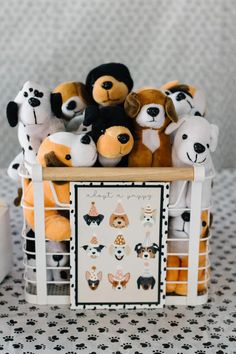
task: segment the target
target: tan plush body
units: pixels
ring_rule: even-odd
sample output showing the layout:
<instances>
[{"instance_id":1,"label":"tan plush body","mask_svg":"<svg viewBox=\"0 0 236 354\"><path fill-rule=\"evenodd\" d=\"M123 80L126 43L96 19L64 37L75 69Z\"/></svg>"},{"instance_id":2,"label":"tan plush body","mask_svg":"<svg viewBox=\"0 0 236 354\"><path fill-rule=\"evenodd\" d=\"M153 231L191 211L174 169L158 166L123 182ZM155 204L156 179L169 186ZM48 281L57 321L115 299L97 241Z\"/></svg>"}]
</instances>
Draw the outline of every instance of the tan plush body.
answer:
<instances>
[{"instance_id":1,"label":"tan plush body","mask_svg":"<svg viewBox=\"0 0 236 354\"><path fill-rule=\"evenodd\" d=\"M135 144L129 156L129 167L164 167L171 166L171 147L170 138L165 133L165 129L172 121L177 122L177 116L172 101L160 91L150 88L141 90L136 93L132 93L127 96L125 103L125 110L128 115L135 120L134 126L135 132Z\"/></svg>"}]
</instances>

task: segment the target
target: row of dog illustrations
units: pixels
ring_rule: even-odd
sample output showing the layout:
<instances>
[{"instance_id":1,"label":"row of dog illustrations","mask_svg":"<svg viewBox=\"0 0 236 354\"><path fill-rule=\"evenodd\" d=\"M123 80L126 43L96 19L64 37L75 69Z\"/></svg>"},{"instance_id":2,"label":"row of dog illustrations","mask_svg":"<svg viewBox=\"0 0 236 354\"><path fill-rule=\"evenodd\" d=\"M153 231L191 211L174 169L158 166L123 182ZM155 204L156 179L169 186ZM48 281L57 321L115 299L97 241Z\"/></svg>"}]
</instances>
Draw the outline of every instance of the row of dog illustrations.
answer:
<instances>
[{"instance_id":1,"label":"row of dog illustrations","mask_svg":"<svg viewBox=\"0 0 236 354\"><path fill-rule=\"evenodd\" d=\"M145 237L143 243L137 243L134 248L138 258L147 259L152 259L156 257L157 252L159 252L159 247L156 243L151 241L149 232L147 232ZM126 256L131 255L131 248L127 243L124 236L122 234L118 234L113 243L109 246L109 254L115 257L116 260L121 261ZM82 246L82 247L86 252L87 256L91 258L91 259L95 259L99 257L106 246L98 242L96 235L93 235L89 243Z\"/></svg>"},{"instance_id":2,"label":"row of dog illustrations","mask_svg":"<svg viewBox=\"0 0 236 354\"><path fill-rule=\"evenodd\" d=\"M122 291L126 289L126 287L129 282L131 277L131 273L129 272L124 273L122 267L118 267L115 274L109 273L107 274L107 278L113 289L118 291ZM142 275L138 277L137 281L137 288L145 290L153 289L156 283L156 279L152 274L149 267L149 263L145 262L144 267L144 271ZM102 271L97 271L96 266L92 266L89 271L86 271L85 278L91 290L96 290L103 278L103 274Z\"/></svg>"},{"instance_id":3,"label":"row of dog illustrations","mask_svg":"<svg viewBox=\"0 0 236 354\"><path fill-rule=\"evenodd\" d=\"M109 225L112 227L121 229L122 228L128 227L129 223L129 219L127 213L126 213L122 204L119 200L115 209L111 215L109 219ZM95 202L91 202L91 206L89 212L83 216L84 219L87 225L93 227L99 226L104 219L104 215L99 213L96 207L96 206ZM145 206L147 207L141 209L140 218L141 224L144 226L152 226L155 222L156 213L156 209L154 209L149 205Z\"/></svg>"}]
</instances>

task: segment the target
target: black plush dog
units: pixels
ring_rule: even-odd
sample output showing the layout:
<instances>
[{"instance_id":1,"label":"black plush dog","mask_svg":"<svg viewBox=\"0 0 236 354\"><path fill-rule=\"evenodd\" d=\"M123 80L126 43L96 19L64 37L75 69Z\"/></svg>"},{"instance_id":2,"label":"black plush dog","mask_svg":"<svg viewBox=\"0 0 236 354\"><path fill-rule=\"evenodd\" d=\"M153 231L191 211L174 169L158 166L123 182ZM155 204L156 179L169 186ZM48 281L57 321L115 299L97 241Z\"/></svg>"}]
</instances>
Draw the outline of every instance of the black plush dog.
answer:
<instances>
[{"instance_id":1,"label":"black plush dog","mask_svg":"<svg viewBox=\"0 0 236 354\"><path fill-rule=\"evenodd\" d=\"M87 90L93 98L94 101L101 106L110 106L122 104L128 94L132 89L133 85L133 81L131 77L130 73L128 69L124 64L116 63L107 63L96 67L90 71L87 77L86 82L86 86Z\"/></svg>"},{"instance_id":2,"label":"black plush dog","mask_svg":"<svg viewBox=\"0 0 236 354\"><path fill-rule=\"evenodd\" d=\"M97 147L99 164L103 166L123 166L127 163L124 158L124 157L128 155L132 149L134 144L132 121L125 113L124 109L120 106L99 108L96 106L91 106L86 109L83 125L92 127L90 133Z\"/></svg>"}]
</instances>

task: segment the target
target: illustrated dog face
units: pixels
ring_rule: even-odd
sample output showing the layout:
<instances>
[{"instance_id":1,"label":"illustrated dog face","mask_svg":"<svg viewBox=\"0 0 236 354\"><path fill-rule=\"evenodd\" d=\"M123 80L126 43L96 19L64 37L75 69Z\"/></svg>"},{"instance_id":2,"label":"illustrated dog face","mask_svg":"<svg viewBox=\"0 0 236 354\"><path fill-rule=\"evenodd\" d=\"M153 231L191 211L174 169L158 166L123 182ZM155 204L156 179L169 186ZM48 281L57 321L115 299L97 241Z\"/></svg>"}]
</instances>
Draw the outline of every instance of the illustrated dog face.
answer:
<instances>
[{"instance_id":1,"label":"illustrated dog face","mask_svg":"<svg viewBox=\"0 0 236 354\"><path fill-rule=\"evenodd\" d=\"M127 244L125 245L114 245L112 244L109 249L110 254L112 255L119 261L123 259L125 255L129 255L131 251L129 246Z\"/></svg>"},{"instance_id":2,"label":"illustrated dog face","mask_svg":"<svg viewBox=\"0 0 236 354\"><path fill-rule=\"evenodd\" d=\"M201 117L195 118L191 116L185 116L176 123L171 123L166 129L166 134L170 134L175 131L176 131L173 144L173 151L172 155L184 164L189 165L198 165L205 164L209 161L210 157L210 151L215 151L217 145L218 137L218 128L215 124L210 124L207 120Z\"/></svg>"},{"instance_id":3,"label":"illustrated dog face","mask_svg":"<svg viewBox=\"0 0 236 354\"><path fill-rule=\"evenodd\" d=\"M91 70L87 77L86 82L86 86L88 91L93 97L94 101L100 105L105 106L117 105L123 103L127 95L131 90L133 86L133 81L131 77L128 69L125 65L117 63L109 63L107 64L103 64Z\"/></svg>"},{"instance_id":4,"label":"illustrated dog face","mask_svg":"<svg viewBox=\"0 0 236 354\"><path fill-rule=\"evenodd\" d=\"M108 275L108 279L109 281L112 285L112 287L114 290L121 291L125 289L128 282L129 282L130 278L130 273L126 273L122 279L120 279L116 278L113 274L109 273Z\"/></svg>"},{"instance_id":5,"label":"illustrated dog face","mask_svg":"<svg viewBox=\"0 0 236 354\"><path fill-rule=\"evenodd\" d=\"M141 223L145 226L150 226L154 225L155 221L156 209L153 209L152 212L146 212L144 207L143 209L142 207L141 214Z\"/></svg>"},{"instance_id":6,"label":"illustrated dog face","mask_svg":"<svg viewBox=\"0 0 236 354\"><path fill-rule=\"evenodd\" d=\"M152 276L148 277L140 276L137 281L137 283L138 289L143 288L141 289L146 290L153 289L155 285L156 281L154 277Z\"/></svg>"},{"instance_id":7,"label":"illustrated dog face","mask_svg":"<svg viewBox=\"0 0 236 354\"><path fill-rule=\"evenodd\" d=\"M127 216L126 214L122 215L111 214L113 215L110 216L109 225L112 227L120 229L121 228L127 227L129 225L129 221Z\"/></svg>"},{"instance_id":8,"label":"illustrated dog face","mask_svg":"<svg viewBox=\"0 0 236 354\"><path fill-rule=\"evenodd\" d=\"M155 258L156 254L159 250L159 246L155 243L152 243L152 245L147 247L143 246L143 244L142 243L138 243L135 247L135 249L134 249L137 253L137 257L140 258L147 259L151 258Z\"/></svg>"},{"instance_id":9,"label":"illustrated dog face","mask_svg":"<svg viewBox=\"0 0 236 354\"><path fill-rule=\"evenodd\" d=\"M54 90L55 93L60 93L62 97L62 105L61 109L63 114L63 117L68 120L72 119L73 118L77 115L78 115L82 114L86 106L87 106L92 103L92 99L89 95L84 84L80 82L65 82L57 86Z\"/></svg>"},{"instance_id":10,"label":"illustrated dog face","mask_svg":"<svg viewBox=\"0 0 236 354\"><path fill-rule=\"evenodd\" d=\"M177 122L177 117L174 106L170 98L165 95L160 91L155 89L143 89L136 93L132 93L127 96L125 103L125 111L131 118L135 118L137 124L142 127L146 128L150 128L158 130L162 129L168 125L172 121Z\"/></svg>"},{"instance_id":11,"label":"illustrated dog face","mask_svg":"<svg viewBox=\"0 0 236 354\"><path fill-rule=\"evenodd\" d=\"M93 259L94 259L100 256L101 252L105 246L103 245L98 245L94 246L90 245L85 245L81 247L86 251L88 256Z\"/></svg>"},{"instance_id":12,"label":"illustrated dog face","mask_svg":"<svg viewBox=\"0 0 236 354\"><path fill-rule=\"evenodd\" d=\"M94 273L92 273L88 271L86 271L85 276L89 286L92 291L93 289L93 291L97 289L99 285L101 280L102 280L102 272L100 271L96 273L95 274L96 267L92 267L94 268Z\"/></svg>"},{"instance_id":13,"label":"illustrated dog face","mask_svg":"<svg viewBox=\"0 0 236 354\"><path fill-rule=\"evenodd\" d=\"M100 214L97 216L91 216L88 214L84 215L83 217L88 226L99 226L102 221L104 218L105 217L101 214Z\"/></svg>"},{"instance_id":14,"label":"illustrated dog face","mask_svg":"<svg viewBox=\"0 0 236 354\"><path fill-rule=\"evenodd\" d=\"M97 157L96 147L95 144L90 136L86 134L74 134L67 132L59 132L51 135L44 140L39 149L37 158L39 163L43 166L52 167L73 167L71 166L80 167L93 166L96 161Z\"/></svg>"},{"instance_id":15,"label":"illustrated dog face","mask_svg":"<svg viewBox=\"0 0 236 354\"><path fill-rule=\"evenodd\" d=\"M62 113L61 112L62 98L60 93L52 93L47 89L36 83L29 81L27 81L16 97L14 101L10 101L7 106L7 118L9 123L12 127L16 126L19 119L25 126L42 125L46 123L52 116L52 112L56 117L60 118Z\"/></svg>"},{"instance_id":16,"label":"illustrated dog face","mask_svg":"<svg viewBox=\"0 0 236 354\"><path fill-rule=\"evenodd\" d=\"M192 86L181 84L177 81L173 81L175 82L170 82L162 86L162 88L166 95L170 97L175 107L176 112L178 116L189 114L197 116L204 116L206 109L206 104L205 95L203 91L199 90Z\"/></svg>"}]
</instances>

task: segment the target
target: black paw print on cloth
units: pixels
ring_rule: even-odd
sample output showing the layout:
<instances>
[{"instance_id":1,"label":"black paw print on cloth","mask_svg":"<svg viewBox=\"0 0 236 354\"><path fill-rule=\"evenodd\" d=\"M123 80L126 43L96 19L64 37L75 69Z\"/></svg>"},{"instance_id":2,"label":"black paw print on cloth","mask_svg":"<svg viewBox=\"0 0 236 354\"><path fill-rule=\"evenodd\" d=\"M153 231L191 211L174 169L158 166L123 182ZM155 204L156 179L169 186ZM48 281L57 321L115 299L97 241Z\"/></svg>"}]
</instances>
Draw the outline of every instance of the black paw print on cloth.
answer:
<instances>
[{"instance_id":1,"label":"black paw print on cloth","mask_svg":"<svg viewBox=\"0 0 236 354\"><path fill-rule=\"evenodd\" d=\"M113 325L117 325L121 323L116 319L112 320L110 320L110 323Z\"/></svg>"},{"instance_id":2,"label":"black paw print on cloth","mask_svg":"<svg viewBox=\"0 0 236 354\"><path fill-rule=\"evenodd\" d=\"M61 334L65 334L69 332L68 329L68 327L61 327L63 328L59 328L57 331Z\"/></svg>"},{"instance_id":3,"label":"black paw print on cloth","mask_svg":"<svg viewBox=\"0 0 236 354\"><path fill-rule=\"evenodd\" d=\"M96 341L98 337L97 335L91 334L92 335L88 335L87 340L92 341Z\"/></svg>"},{"instance_id":4,"label":"black paw print on cloth","mask_svg":"<svg viewBox=\"0 0 236 354\"><path fill-rule=\"evenodd\" d=\"M163 348L167 349L172 348L173 348L173 343L169 342L165 342L167 343L162 343Z\"/></svg>"},{"instance_id":5,"label":"black paw print on cloth","mask_svg":"<svg viewBox=\"0 0 236 354\"><path fill-rule=\"evenodd\" d=\"M65 348L64 346L60 345L55 345L57 346L53 347L54 350L59 351L60 351Z\"/></svg>"},{"instance_id":6,"label":"black paw print on cloth","mask_svg":"<svg viewBox=\"0 0 236 354\"><path fill-rule=\"evenodd\" d=\"M35 347L36 350L45 350L46 349L46 345L44 344L36 344Z\"/></svg>"},{"instance_id":7,"label":"black paw print on cloth","mask_svg":"<svg viewBox=\"0 0 236 354\"><path fill-rule=\"evenodd\" d=\"M137 329L139 333L144 333L148 332L148 329L145 327L141 327L137 328Z\"/></svg>"},{"instance_id":8,"label":"black paw print on cloth","mask_svg":"<svg viewBox=\"0 0 236 354\"><path fill-rule=\"evenodd\" d=\"M131 334L130 336L129 334L129 338L132 340L139 340L140 339L139 335L135 334Z\"/></svg>"},{"instance_id":9,"label":"black paw print on cloth","mask_svg":"<svg viewBox=\"0 0 236 354\"><path fill-rule=\"evenodd\" d=\"M80 344L76 344L76 349L81 350L87 349L87 345L86 347L85 343L78 343Z\"/></svg>"},{"instance_id":10,"label":"black paw print on cloth","mask_svg":"<svg viewBox=\"0 0 236 354\"><path fill-rule=\"evenodd\" d=\"M129 324L134 326L138 324L139 322L139 321L132 319L129 323Z\"/></svg>"},{"instance_id":11,"label":"black paw print on cloth","mask_svg":"<svg viewBox=\"0 0 236 354\"><path fill-rule=\"evenodd\" d=\"M123 313L121 313L117 314L121 317L119 318L125 318L129 317L129 316L127 312Z\"/></svg>"},{"instance_id":12,"label":"black paw print on cloth","mask_svg":"<svg viewBox=\"0 0 236 354\"><path fill-rule=\"evenodd\" d=\"M197 341L201 341L203 338L203 336L197 334L192 338Z\"/></svg>"},{"instance_id":13,"label":"black paw print on cloth","mask_svg":"<svg viewBox=\"0 0 236 354\"><path fill-rule=\"evenodd\" d=\"M163 338L155 334L151 336L152 340L155 341L159 341Z\"/></svg>"},{"instance_id":14,"label":"black paw print on cloth","mask_svg":"<svg viewBox=\"0 0 236 354\"><path fill-rule=\"evenodd\" d=\"M14 349L23 349L23 347L24 347L22 343L13 343L12 346Z\"/></svg>"},{"instance_id":15,"label":"black paw print on cloth","mask_svg":"<svg viewBox=\"0 0 236 354\"><path fill-rule=\"evenodd\" d=\"M26 342L32 342L36 340L36 338L31 335L30 335L26 337L25 338Z\"/></svg>"},{"instance_id":16,"label":"black paw print on cloth","mask_svg":"<svg viewBox=\"0 0 236 354\"><path fill-rule=\"evenodd\" d=\"M227 336L228 341L231 342L236 342L236 336L230 335L231 336Z\"/></svg>"},{"instance_id":17,"label":"black paw print on cloth","mask_svg":"<svg viewBox=\"0 0 236 354\"><path fill-rule=\"evenodd\" d=\"M109 337L110 342L113 343L121 341L120 340L120 338L118 337Z\"/></svg>"},{"instance_id":18,"label":"black paw print on cloth","mask_svg":"<svg viewBox=\"0 0 236 354\"><path fill-rule=\"evenodd\" d=\"M164 354L165 352L161 350L153 350L152 353L155 354Z\"/></svg>"},{"instance_id":19,"label":"black paw print on cloth","mask_svg":"<svg viewBox=\"0 0 236 354\"><path fill-rule=\"evenodd\" d=\"M126 332L127 332L127 330L123 328L119 328L116 332L120 334L122 334Z\"/></svg>"},{"instance_id":20,"label":"black paw print on cloth","mask_svg":"<svg viewBox=\"0 0 236 354\"><path fill-rule=\"evenodd\" d=\"M69 319L65 321L69 324L67 325L70 325L77 324L77 320L75 319Z\"/></svg>"},{"instance_id":21,"label":"black paw print on cloth","mask_svg":"<svg viewBox=\"0 0 236 354\"><path fill-rule=\"evenodd\" d=\"M26 324L27 325L35 326L34 325L39 321L37 321L33 319L27 319Z\"/></svg>"},{"instance_id":22,"label":"black paw print on cloth","mask_svg":"<svg viewBox=\"0 0 236 354\"><path fill-rule=\"evenodd\" d=\"M55 335L48 337L48 340L52 342L54 342L60 339L59 338L59 337Z\"/></svg>"},{"instance_id":23,"label":"black paw print on cloth","mask_svg":"<svg viewBox=\"0 0 236 354\"><path fill-rule=\"evenodd\" d=\"M77 337L72 335L66 339L70 340L68 341L74 342L79 338Z\"/></svg>"},{"instance_id":24,"label":"black paw print on cloth","mask_svg":"<svg viewBox=\"0 0 236 354\"><path fill-rule=\"evenodd\" d=\"M13 326L17 324L17 321L16 321L12 319L6 323L10 326Z\"/></svg>"},{"instance_id":25,"label":"black paw print on cloth","mask_svg":"<svg viewBox=\"0 0 236 354\"><path fill-rule=\"evenodd\" d=\"M174 335L174 339L178 341L180 341L184 339L184 338L185 337L180 334L176 334L178 335Z\"/></svg>"},{"instance_id":26,"label":"black paw print on cloth","mask_svg":"<svg viewBox=\"0 0 236 354\"><path fill-rule=\"evenodd\" d=\"M14 333L18 334L23 333L25 332L23 328L21 327L17 327L19 328L14 328Z\"/></svg>"},{"instance_id":27,"label":"black paw print on cloth","mask_svg":"<svg viewBox=\"0 0 236 354\"><path fill-rule=\"evenodd\" d=\"M206 354L206 351L202 350L198 350L194 352L197 354Z\"/></svg>"},{"instance_id":28,"label":"black paw print on cloth","mask_svg":"<svg viewBox=\"0 0 236 354\"><path fill-rule=\"evenodd\" d=\"M152 345L148 342L141 342L140 345L142 348L147 348L151 346Z\"/></svg>"},{"instance_id":29,"label":"black paw print on cloth","mask_svg":"<svg viewBox=\"0 0 236 354\"><path fill-rule=\"evenodd\" d=\"M151 318L149 319L148 320L148 324L152 324L156 325L158 322L158 320Z\"/></svg>"},{"instance_id":30,"label":"black paw print on cloth","mask_svg":"<svg viewBox=\"0 0 236 354\"><path fill-rule=\"evenodd\" d=\"M221 349L225 349L228 348L228 345L224 343L218 343L217 347Z\"/></svg>"},{"instance_id":31,"label":"black paw print on cloth","mask_svg":"<svg viewBox=\"0 0 236 354\"><path fill-rule=\"evenodd\" d=\"M99 323L99 322L93 319L92 319L88 321L89 325L93 325L91 326L96 325Z\"/></svg>"},{"instance_id":32,"label":"black paw print on cloth","mask_svg":"<svg viewBox=\"0 0 236 354\"><path fill-rule=\"evenodd\" d=\"M170 326L171 326L173 327L178 326L179 322L175 321L169 321Z\"/></svg>"},{"instance_id":33,"label":"black paw print on cloth","mask_svg":"<svg viewBox=\"0 0 236 354\"><path fill-rule=\"evenodd\" d=\"M193 347L189 344L184 344L180 347L183 349L188 350L192 348Z\"/></svg>"},{"instance_id":34,"label":"black paw print on cloth","mask_svg":"<svg viewBox=\"0 0 236 354\"><path fill-rule=\"evenodd\" d=\"M124 343L120 346L125 350L133 349L132 348L132 344L130 343Z\"/></svg>"},{"instance_id":35,"label":"black paw print on cloth","mask_svg":"<svg viewBox=\"0 0 236 354\"><path fill-rule=\"evenodd\" d=\"M84 326L80 326L82 327L77 327L76 329L79 333L82 332L87 332L87 328Z\"/></svg>"},{"instance_id":36,"label":"black paw print on cloth","mask_svg":"<svg viewBox=\"0 0 236 354\"><path fill-rule=\"evenodd\" d=\"M48 327L56 327L58 323L59 322L53 321L49 321L51 322L47 322Z\"/></svg>"},{"instance_id":37,"label":"black paw print on cloth","mask_svg":"<svg viewBox=\"0 0 236 354\"><path fill-rule=\"evenodd\" d=\"M107 348L108 350L108 346L104 344L100 344L100 346L99 344L97 348L105 351Z\"/></svg>"},{"instance_id":38,"label":"black paw print on cloth","mask_svg":"<svg viewBox=\"0 0 236 354\"><path fill-rule=\"evenodd\" d=\"M164 328L160 328L159 331L160 332L164 334L168 333L169 331L169 329Z\"/></svg>"},{"instance_id":39,"label":"black paw print on cloth","mask_svg":"<svg viewBox=\"0 0 236 354\"><path fill-rule=\"evenodd\" d=\"M36 328L35 333L37 333L41 335L45 333L46 331L42 329L37 329Z\"/></svg>"},{"instance_id":40,"label":"black paw print on cloth","mask_svg":"<svg viewBox=\"0 0 236 354\"><path fill-rule=\"evenodd\" d=\"M97 313L96 316L102 318L106 317L108 315L104 313Z\"/></svg>"}]
</instances>

